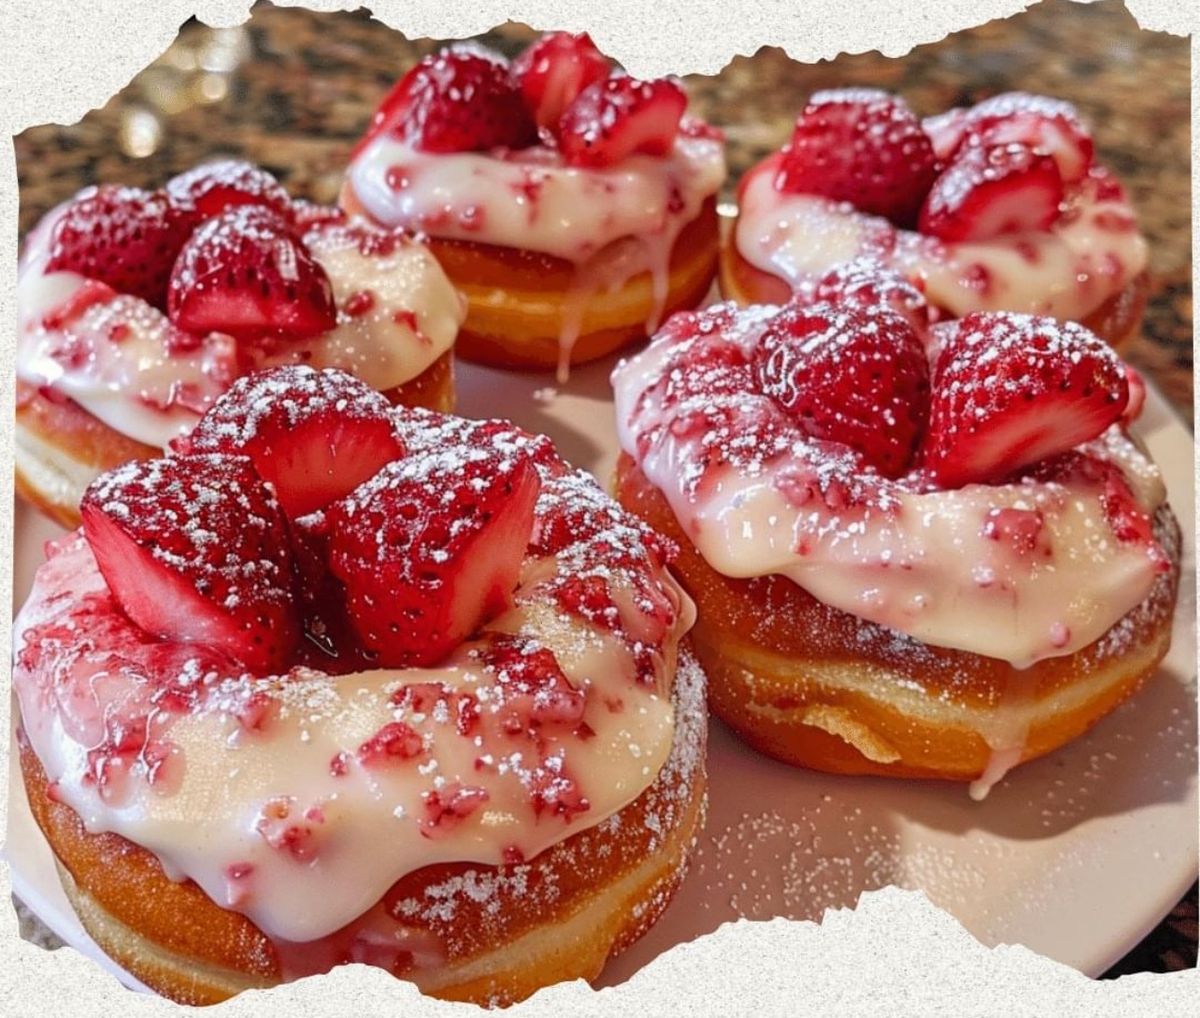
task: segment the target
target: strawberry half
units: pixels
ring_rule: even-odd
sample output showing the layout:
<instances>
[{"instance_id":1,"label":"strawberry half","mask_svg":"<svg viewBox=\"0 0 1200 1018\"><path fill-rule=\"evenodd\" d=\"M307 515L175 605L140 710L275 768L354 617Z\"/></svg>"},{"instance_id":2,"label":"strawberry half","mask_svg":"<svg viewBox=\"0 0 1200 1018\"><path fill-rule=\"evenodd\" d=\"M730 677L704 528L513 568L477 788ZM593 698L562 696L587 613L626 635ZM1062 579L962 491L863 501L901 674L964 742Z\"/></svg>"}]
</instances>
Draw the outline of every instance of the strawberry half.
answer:
<instances>
[{"instance_id":1,"label":"strawberry half","mask_svg":"<svg viewBox=\"0 0 1200 1018\"><path fill-rule=\"evenodd\" d=\"M395 461L330 510L330 570L344 584L346 612L362 643L378 655L384 667L431 666L506 607L516 586L533 527L533 511L541 481L529 455L482 443L474 447L441 446Z\"/></svg>"},{"instance_id":2,"label":"strawberry half","mask_svg":"<svg viewBox=\"0 0 1200 1018\"><path fill-rule=\"evenodd\" d=\"M186 331L202 334L221 331L243 341L258 341L272 337L302 339L331 330L337 321L332 286L323 268L314 260L283 217L263 206L237 205L202 224L182 248L171 273L168 294L168 312L173 324Z\"/></svg>"},{"instance_id":3,"label":"strawberry half","mask_svg":"<svg viewBox=\"0 0 1200 1018\"><path fill-rule=\"evenodd\" d=\"M856 88L815 92L798 119L791 140L784 150L775 186L783 192L815 194L850 203L863 212L885 217L900 225L912 224L937 173L936 160L931 143L920 123L902 98L876 89Z\"/></svg>"},{"instance_id":4,"label":"strawberry half","mask_svg":"<svg viewBox=\"0 0 1200 1018\"><path fill-rule=\"evenodd\" d=\"M307 366L285 366L241 377L218 399L180 446L193 453L237 453L250 457L259 476L271 484L285 513L292 519L314 512L345 496L404 452L394 430L387 398L358 379L338 369L316 370Z\"/></svg>"},{"instance_id":5,"label":"strawberry half","mask_svg":"<svg viewBox=\"0 0 1200 1018\"><path fill-rule=\"evenodd\" d=\"M1021 143L1041 155L1048 155L1053 158L1064 181L1073 182L1080 180L1088 171L1094 156L1094 143L1073 105L1063 100L1021 92L1002 93L981 102L967 111L963 122L967 143L988 146Z\"/></svg>"},{"instance_id":6,"label":"strawberry half","mask_svg":"<svg viewBox=\"0 0 1200 1018\"><path fill-rule=\"evenodd\" d=\"M162 193L115 185L106 185L81 192L65 209L53 227L47 271L71 271L106 284L119 292L136 296L161 309L166 307L168 282L172 265L194 226L190 217L173 206Z\"/></svg>"},{"instance_id":7,"label":"strawberry half","mask_svg":"<svg viewBox=\"0 0 1200 1018\"><path fill-rule=\"evenodd\" d=\"M922 342L907 319L885 307L864 308L820 303L808 306L788 305L770 321L754 352L754 368L762 391L773 398L809 436L848 445L886 476L898 476L907 468L923 423L928 402L928 366Z\"/></svg>"},{"instance_id":8,"label":"strawberry half","mask_svg":"<svg viewBox=\"0 0 1200 1018\"><path fill-rule=\"evenodd\" d=\"M279 505L245 456L190 455L128 463L100 477L89 486L80 505L84 532L112 594L126 614L143 629L162 638L214 647L257 674L283 669L298 641L299 623L293 597L293 575L287 524Z\"/></svg>"},{"instance_id":9,"label":"strawberry half","mask_svg":"<svg viewBox=\"0 0 1200 1018\"><path fill-rule=\"evenodd\" d=\"M919 228L921 232L952 242L987 240L1001 235L1046 229L1058 218L1064 195L1063 180L1054 159L1038 153L1020 142L987 147L969 146L961 150L953 163L935 182L920 213Z\"/></svg>"},{"instance_id":10,"label":"strawberry half","mask_svg":"<svg viewBox=\"0 0 1200 1018\"><path fill-rule=\"evenodd\" d=\"M587 87L608 77L611 69L610 62L596 47L587 33L552 32L545 35L526 49L512 65L512 74L539 127L554 130L567 106Z\"/></svg>"},{"instance_id":11,"label":"strawberry half","mask_svg":"<svg viewBox=\"0 0 1200 1018\"><path fill-rule=\"evenodd\" d=\"M935 367L928 428L922 454L923 464L943 487L953 488L974 482L996 482L1019 469L1064 452L1094 438L1120 418L1130 397L1123 364L1109 346L1079 324L1030 315L996 312L977 312L964 317L944 342Z\"/></svg>"},{"instance_id":12,"label":"strawberry half","mask_svg":"<svg viewBox=\"0 0 1200 1018\"><path fill-rule=\"evenodd\" d=\"M488 150L497 147L524 148L537 142L537 127L503 56L479 46L458 44L426 57L405 75L384 100L369 129L366 141L385 130L427 152L455 152Z\"/></svg>"},{"instance_id":13,"label":"strawberry half","mask_svg":"<svg viewBox=\"0 0 1200 1018\"><path fill-rule=\"evenodd\" d=\"M604 167L617 165L629 156L639 153L659 157L667 156L672 150L687 103L686 95L677 83L667 78L644 82L622 74L594 83L583 90L565 110L558 124L559 147L568 166Z\"/></svg>"},{"instance_id":14,"label":"strawberry half","mask_svg":"<svg viewBox=\"0 0 1200 1018\"><path fill-rule=\"evenodd\" d=\"M169 200L180 210L193 212L197 220L207 219L219 214L229 207L241 205L262 205L288 219L291 213L291 201L289 195L275 177L258 166L242 160L219 160L198 166L169 180L164 189Z\"/></svg>"}]
</instances>

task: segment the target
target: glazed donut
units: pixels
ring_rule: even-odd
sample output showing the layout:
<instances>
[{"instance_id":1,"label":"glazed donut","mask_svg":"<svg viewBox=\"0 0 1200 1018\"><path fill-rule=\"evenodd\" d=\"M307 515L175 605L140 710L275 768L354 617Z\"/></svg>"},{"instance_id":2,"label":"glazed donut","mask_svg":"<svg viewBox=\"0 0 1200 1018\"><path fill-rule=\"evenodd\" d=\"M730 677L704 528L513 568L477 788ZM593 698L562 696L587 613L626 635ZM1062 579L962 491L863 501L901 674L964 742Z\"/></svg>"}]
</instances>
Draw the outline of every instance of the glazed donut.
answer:
<instances>
[{"instance_id":1,"label":"glazed donut","mask_svg":"<svg viewBox=\"0 0 1200 1018\"><path fill-rule=\"evenodd\" d=\"M619 365L613 376L621 449L615 484L618 501L681 546L675 573L698 607L693 644L710 680L709 706L753 746L784 761L827 771L968 780L979 797L1012 766L1055 749L1085 730L1148 679L1168 648L1179 573L1179 531L1157 470L1124 429L1135 407L1122 364L1108 346L1076 324L990 311L923 330L918 291L877 265L872 286L862 264L846 268L785 308L724 305L671 319L646 351Z\"/></svg>"},{"instance_id":2,"label":"glazed donut","mask_svg":"<svg viewBox=\"0 0 1200 1018\"><path fill-rule=\"evenodd\" d=\"M458 44L423 59L396 85L382 103L350 163L342 195L343 208L379 223L420 231L470 306L457 348L466 359L511 368L557 368L562 379L569 368L645 338L669 312L699 305L715 277L718 243L715 197L726 175L720 132L683 115L687 97L673 80L642 82L615 74L587 36L553 32L532 45L510 68L498 54Z\"/></svg>"},{"instance_id":3,"label":"glazed donut","mask_svg":"<svg viewBox=\"0 0 1200 1018\"><path fill-rule=\"evenodd\" d=\"M694 611L666 569L669 546L559 458L549 443L498 421L474 422L418 409L388 408L378 395L343 373L286 366L235 382L171 458L132 462L94 481L83 502L83 528L53 545L15 624L14 686L20 705L20 763L33 813L57 858L65 889L88 932L125 970L180 1003L208 1003L354 961L380 966L442 998L506 1005L558 980L596 977L605 961L655 922L680 879L704 809L705 680L685 641ZM338 470L320 491L311 483L313 456L331 458ZM320 433L331 450L313 450Z\"/></svg>"},{"instance_id":4,"label":"glazed donut","mask_svg":"<svg viewBox=\"0 0 1200 1018\"><path fill-rule=\"evenodd\" d=\"M202 165L173 179L157 193L110 185L88 189L50 212L27 237L19 266L15 466L17 491L67 528L79 525L78 501L91 479L131 458L157 456L170 440L189 429L233 379L263 366L298 362L349 369L398 404L449 410L453 401L452 343L466 310L428 249L403 233L347 221L341 210L291 199L270 174L248 164L228 161Z\"/></svg>"},{"instance_id":5,"label":"glazed donut","mask_svg":"<svg viewBox=\"0 0 1200 1018\"><path fill-rule=\"evenodd\" d=\"M1115 347L1137 333L1148 297L1147 247L1123 188L1106 168L1093 161L1093 141L1070 103L1013 92L919 121L900 97L864 88L817 92L800 115L791 142L750 169L738 183L738 217L722 241L719 285L724 296L741 304L784 303L792 291L805 288L835 264L866 255L887 263L920 287L939 318L958 318L975 311L1016 311L1079 322ZM833 150L856 153L826 160L820 153Z\"/></svg>"}]
</instances>

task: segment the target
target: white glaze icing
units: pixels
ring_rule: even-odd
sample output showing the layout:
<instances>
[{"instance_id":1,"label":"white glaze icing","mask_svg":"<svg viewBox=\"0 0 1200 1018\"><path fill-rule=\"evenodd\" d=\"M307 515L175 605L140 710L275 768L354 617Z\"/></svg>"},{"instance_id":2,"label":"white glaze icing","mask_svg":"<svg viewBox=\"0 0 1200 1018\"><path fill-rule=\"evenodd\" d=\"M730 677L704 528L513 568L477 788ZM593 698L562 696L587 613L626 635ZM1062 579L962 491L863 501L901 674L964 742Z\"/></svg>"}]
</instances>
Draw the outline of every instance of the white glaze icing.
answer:
<instances>
[{"instance_id":1,"label":"white glaze icing","mask_svg":"<svg viewBox=\"0 0 1200 1018\"><path fill-rule=\"evenodd\" d=\"M28 237L18 271L18 308L17 377L30 384L56 390L120 433L148 445L163 447L190 428L238 373L234 340L216 333L201 338L195 349L169 352L164 341L175 330L165 315L138 297L102 292L81 314L64 316L63 310L96 287L76 272L45 272L51 228L62 206L48 214ZM262 361L261 367L296 361L350 370L376 389L388 390L415 378L451 347L466 313L462 300L427 249L417 242L399 243L391 253L366 256L344 238L337 226L312 229L304 240L331 280L339 313L336 328L311 340L289 344ZM348 313L352 297L371 292L370 308L361 314ZM112 339L114 327L123 335L119 342Z\"/></svg>"},{"instance_id":2,"label":"white glaze icing","mask_svg":"<svg viewBox=\"0 0 1200 1018\"><path fill-rule=\"evenodd\" d=\"M805 439L767 397L752 391L698 396L664 406L663 389L679 385L672 375L688 363L703 363L702 349L730 343L751 351L774 308L742 311L739 326L681 339L669 328L642 353L618 366L613 377L620 444L664 496L698 550L714 569L733 578L783 574L826 604L938 647L960 649L1025 666L1045 658L1070 654L1099 638L1148 594L1162 565L1160 548L1118 541L1105 517L1099 490L1081 483L1032 481L931 492L899 483L868 485L861 505L823 497L816 489L830 480L852 489L859 481L854 464L843 463ZM1166 496L1158 470L1116 426L1080 451L1115 464L1127 478L1138 504L1152 515ZM1044 522L1038 538L1040 554L1018 554L1008 543L985 536L988 513L1003 508L1040 511ZM815 494L806 501L785 497L781 478L798 469L811 478ZM714 405L728 412L728 430L692 425L688 419L708 414ZM741 452L718 466L707 466L711 448L723 445ZM764 435L781 436L773 446Z\"/></svg>"},{"instance_id":3,"label":"white glaze icing","mask_svg":"<svg viewBox=\"0 0 1200 1018\"><path fill-rule=\"evenodd\" d=\"M358 204L377 222L423 232L431 236L533 251L567 260L576 266L575 279L565 301L564 325L560 343L566 365L588 301L648 269L652 275L656 304L646 324L649 332L656 328L667 296L670 255L680 231L695 218L704 202L719 190L727 174L720 140L680 134L670 155L662 159L635 154L613 168L566 167L556 153L541 146L500 155L485 153L427 153L385 134L370 142L350 166L347 181Z\"/></svg>"},{"instance_id":4,"label":"white glaze icing","mask_svg":"<svg viewBox=\"0 0 1200 1018\"><path fill-rule=\"evenodd\" d=\"M859 212L850 205L809 194L786 194L776 190L771 159L752 170L743 186L735 235L738 253L754 267L782 278L795 290L813 281L834 265L862 254L873 255L921 284L929 302L953 318L975 311L1004 310L1042 314L1079 321L1126 287L1147 265L1147 244L1137 228L1132 209L1124 199L1098 199L1093 181L1084 180L1068 201L1068 211L1048 230L1001 236L986 242L952 243L891 226L886 220Z\"/></svg>"},{"instance_id":5,"label":"white glaze icing","mask_svg":"<svg viewBox=\"0 0 1200 1018\"><path fill-rule=\"evenodd\" d=\"M671 752L675 722L670 697L679 640L693 622L693 606L662 568L636 560L674 607L673 622L660 639L651 681L637 681L633 646L602 626L561 611L548 583L572 556L528 557L514 607L488 625L489 632L527 634L552 650L572 687L584 691L588 733L543 727L539 761L530 760L530 743L506 737L501 715L489 713L497 676L484 670L467 643L436 669L372 670L334 677L308 668L266 680L240 676L210 651L153 641L128 623L112 601L85 540L73 534L38 572L31 596L13 625L17 660L13 675L25 730L58 798L78 813L89 831L114 831L155 853L172 879L192 878L215 902L247 914L268 936L292 943L323 938L371 910L397 878L436 861L500 864L514 847L526 858L615 814L652 784ZM450 708L395 706L392 694L410 684L431 682L478 697L481 723L464 736ZM550 774L574 775L589 805L580 813L536 815L527 785L535 763ZM459 785L484 789L487 801L457 824L428 837L421 824L425 794ZM128 733L129 719L149 716L138 756L101 788L88 752L114 731ZM392 721L403 721L422 737L420 756L371 764L359 755L362 744ZM628 633L641 632L640 602L620 568L602 571ZM604 500L581 475L569 473L544 487L539 514L557 499ZM625 548L631 524L611 516L611 526L594 539ZM165 685L196 699L182 712L167 705ZM294 823L311 831L297 842L285 832ZM62 651L59 641L82 648L82 657ZM342 773L330 765L343 752ZM33 658L21 655L31 639Z\"/></svg>"}]
</instances>

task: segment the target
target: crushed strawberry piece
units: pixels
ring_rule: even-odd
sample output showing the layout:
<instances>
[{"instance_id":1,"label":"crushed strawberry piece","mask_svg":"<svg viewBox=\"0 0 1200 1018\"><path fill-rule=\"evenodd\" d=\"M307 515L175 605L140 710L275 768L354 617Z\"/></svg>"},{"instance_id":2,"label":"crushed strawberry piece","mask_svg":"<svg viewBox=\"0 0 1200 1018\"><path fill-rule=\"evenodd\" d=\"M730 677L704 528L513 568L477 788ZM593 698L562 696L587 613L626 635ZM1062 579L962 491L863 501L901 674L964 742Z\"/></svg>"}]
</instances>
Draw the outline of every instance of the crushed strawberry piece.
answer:
<instances>
[{"instance_id":1,"label":"crushed strawberry piece","mask_svg":"<svg viewBox=\"0 0 1200 1018\"><path fill-rule=\"evenodd\" d=\"M443 837L469 817L488 801L489 797L487 790L481 787L454 783L443 788L431 790L423 794L425 815L420 819L419 828L422 835L429 838Z\"/></svg>"}]
</instances>

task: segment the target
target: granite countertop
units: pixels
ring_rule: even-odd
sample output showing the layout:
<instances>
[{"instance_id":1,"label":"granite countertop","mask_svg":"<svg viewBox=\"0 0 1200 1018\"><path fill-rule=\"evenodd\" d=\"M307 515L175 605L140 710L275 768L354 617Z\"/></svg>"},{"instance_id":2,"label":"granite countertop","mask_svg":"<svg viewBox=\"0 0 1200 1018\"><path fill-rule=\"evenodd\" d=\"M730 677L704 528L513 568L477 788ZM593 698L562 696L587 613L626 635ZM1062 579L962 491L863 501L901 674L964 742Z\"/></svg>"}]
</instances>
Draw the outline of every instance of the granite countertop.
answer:
<instances>
[{"instance_id":1,"label":"granite countertop","mask_svg":"<svg viewBox=\"0 0 1200 1018\"><path fill-rule=\"evenodd\" d=\"M863 83L901 92L922 116L1017 87L1070 99L1093 127L1099 155L1128 187L1151 247L1152 294L1142 333L1125 355L1157 384L1184 419L1192 425L1192 343L1189 49L1187 39L1140 31L1124 6L1113 0L1088 5L1048 0L1025 13L921 47L900 60L860 53L809 66L795 64L774 47L733 61L717 77L688 77L694 111L726 128L732 179L786 139L803 98L817 88ZM408 42L364 12L328 14L260 6L245 27L215 31L191 22L176 44L117 96L75 125L32 128L16 138L22 233L46 211L84 185L111 180L150 187L204 159L233 153L267 166L294 192L323 202L334 199L349 151L385 90L414 59L437 46L431 41ZM1174 970L1196 965L1197 893L1195 886L1166 920L1108 974ZM483 40L511 55L532 33L509 24ZM22 908L22 930L45 943L48 932Z\"/></svg>"}]
</instances>

